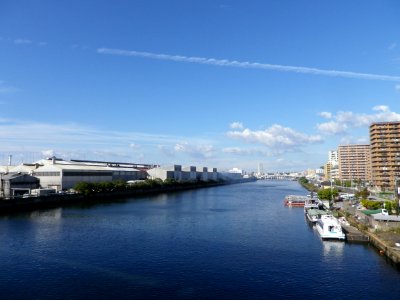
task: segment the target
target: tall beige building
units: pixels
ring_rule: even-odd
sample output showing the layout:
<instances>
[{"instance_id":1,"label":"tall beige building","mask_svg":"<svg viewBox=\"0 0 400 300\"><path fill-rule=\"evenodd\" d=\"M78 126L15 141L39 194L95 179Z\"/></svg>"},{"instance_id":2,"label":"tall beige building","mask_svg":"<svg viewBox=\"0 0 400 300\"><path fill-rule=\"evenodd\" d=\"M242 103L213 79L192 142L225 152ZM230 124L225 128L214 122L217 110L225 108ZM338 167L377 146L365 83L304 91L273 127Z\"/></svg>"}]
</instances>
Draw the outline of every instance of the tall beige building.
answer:
<instances>
[{"instance_id":1,"label":"tall beige building","mask_svg":"<svg viewBox=\"0 0 400 300\"><path fill-rule=\"evenodd\" d=\"M395 179L400 180L400 122L380 122L378 123L372 123L370 126L371 159L372 179L374 185L384 190L394 191Z\"/></svg>"},{"instance_id":2,"label":"tall beige building","mask_svg":"<svg viewBox=\"0 0 400 300\"><path fill-rule=\"evenodd\" d=\"M338 147L339 176L339 180L353 180L351 181L360 180L370 182L371 180L371 174L370 151L370 145L342 145Z\"/></svg>"}]
</instances>

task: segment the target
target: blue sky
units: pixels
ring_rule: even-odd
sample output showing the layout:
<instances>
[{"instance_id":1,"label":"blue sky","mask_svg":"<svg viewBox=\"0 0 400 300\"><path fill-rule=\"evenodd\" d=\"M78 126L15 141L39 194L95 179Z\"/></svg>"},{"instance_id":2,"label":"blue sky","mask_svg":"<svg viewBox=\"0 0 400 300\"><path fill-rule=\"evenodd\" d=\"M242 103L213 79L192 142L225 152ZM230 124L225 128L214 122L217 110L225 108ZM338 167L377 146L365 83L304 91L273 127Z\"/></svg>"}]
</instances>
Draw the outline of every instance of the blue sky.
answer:
<instances>
[{"instance_id":1,"label":"blue sky","mask_svg":"<svg viewBox=\"0 0 400 300\"><path fill-rule=\"evenodd\" d=\"M368 127L371 122L400 120L400 1L286 1L192 1L188 0L174 1L35 1L3 0L0 4L0 164L6 164L8 155L12 154L15 163L28 162L52 155L67 158L121 161L144 163L195 165L217 167L222 170L237 167L252 171L262 162L266 171L288 171L319 167L326 162L328 152L341 144L369 143Z\"/></svg>"}]
</instances>

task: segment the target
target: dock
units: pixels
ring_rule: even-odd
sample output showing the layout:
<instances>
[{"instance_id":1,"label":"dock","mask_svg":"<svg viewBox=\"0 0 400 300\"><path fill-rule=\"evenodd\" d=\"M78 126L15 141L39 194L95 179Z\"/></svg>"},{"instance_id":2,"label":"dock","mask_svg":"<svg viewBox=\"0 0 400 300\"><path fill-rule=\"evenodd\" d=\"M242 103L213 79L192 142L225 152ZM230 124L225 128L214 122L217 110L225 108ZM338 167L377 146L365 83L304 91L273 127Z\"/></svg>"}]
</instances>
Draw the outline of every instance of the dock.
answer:
<instances>
[{"instance_id":1,"label":"dock","mask_svg":"<svg viewBox=\"0 0 400 300\"><path fill-rule=\"evenodd\" d=\"M369 236L366 235L356 228L352 226L342 225L342 229L346 236L346 240L349 242L369 242Z\"/></svg>"}]
</instances>

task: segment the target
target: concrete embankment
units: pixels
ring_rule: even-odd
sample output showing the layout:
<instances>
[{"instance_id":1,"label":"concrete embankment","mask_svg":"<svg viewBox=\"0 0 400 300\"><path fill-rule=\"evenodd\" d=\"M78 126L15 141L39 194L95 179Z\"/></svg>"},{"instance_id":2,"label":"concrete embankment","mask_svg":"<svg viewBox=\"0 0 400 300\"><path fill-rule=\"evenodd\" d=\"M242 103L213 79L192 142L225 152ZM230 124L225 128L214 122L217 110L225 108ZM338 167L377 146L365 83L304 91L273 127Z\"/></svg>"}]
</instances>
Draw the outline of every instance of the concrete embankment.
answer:
<instances>
[{"instance_id":1,"label":"concrete embankment","mask_svg":"<svg viewBox=\"0 0 400 300\"><path fill-rule=\"evenodd\" d=\"M364 239L362 236L366 237L371 245L372 245L378 250L381 255L385 255L393 263L397 266L400 266L400 250L398 247L394 247L390 246L387 242L381 239L375 234L367 230L365 225L358 222L354 217L349 215L347 218L350 223L355 230L351 230L354 232L354 236L356 240L360 238ZM359 232L360 236L358 235L357 231Z\"/></svg>"},{"instance_id":2,"label":"concrete embankment","mask_svg":"<svg viewBox=\"0 0 400 300\"><path fill-rule=\"evenodd\" d=\"M398 266L400 266L400 248L393 247L389 246L386 242L382 240L376 235L373 233L369 232L367 233L370 239L370 243L376 247L379 250L380 254L384 255L389 258L392 262Z\"/></svg>"},{"instance_id":3,"label":"concrete embankment","mask_svg":"<svg viewBox=\"0 0 400 300\"><path fill-rule=\"evenodd\" d=\"M342 225L343 232L344 232L346 236L346 240L349 242L369 242L369 237L360 231L356 228L352 226Z\"/></svg>"},{"instance_id":4,"label":"concrete embankment","mask_svg":"<svg viewBox=\"0 0 400 300\"><path fill-rule=\"evenodd\" d=\"M23 198L20 197L7 200L0 199L0 214L4 214L41 209L53 208L65 205L84 203L93 203L105 201L112 201L137 196L154 194L175 192L179 191L203 188L249 182L252 180L239 180L237 181L230 181L206 183L199 183L156 187L143 189L134 189L119 191L93 194L89 196L85 196L81 194L55 194L43 196Z\"/></svg>"}]
</instances>

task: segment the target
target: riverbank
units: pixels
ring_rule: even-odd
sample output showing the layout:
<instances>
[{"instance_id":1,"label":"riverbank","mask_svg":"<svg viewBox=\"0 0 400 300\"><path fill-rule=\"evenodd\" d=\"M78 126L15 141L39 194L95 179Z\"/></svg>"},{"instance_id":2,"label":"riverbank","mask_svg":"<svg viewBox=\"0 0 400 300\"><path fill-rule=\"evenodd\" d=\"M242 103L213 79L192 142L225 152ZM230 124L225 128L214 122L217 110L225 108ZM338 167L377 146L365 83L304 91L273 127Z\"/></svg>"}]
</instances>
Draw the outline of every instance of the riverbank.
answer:
<instances>
[{"instance_id":1,"label":"riverbank","mask_svg":"<svg viewBox=\"0 0 400 300\"><path fill-rule=\"evenodd\" d=\"M181 191L226 185L244 183L254 181L250 179L245 179L241 180L231 181L206 182L180 183L152 186L148 186L141 188L134 188L123 190L101 192L103 191L97 191L89 194L81 193L72 193L54 194L24 198L20 197L6 200L0 200L0 215L11 213L15 213L40 209L47 209L66 205L87 204L93 204L106 201L114 201L132 197L139 196L163 193L168 193Z\"/></svg>"},{"instance_id":2,"label":"riverbank","mask_svg":"<svg viewBox=\"0 0 400 300\"><path fill-rule=\"evenodd\" d=\"M350 225L356 228L361 232L368 237L370 244L376 248L380 255L384 255L398 268L400 268L400 247L395 246L395 243L400 242L400 232L392 231L383 231L371 232L367 226L367 225L361 223L351 214L347 210L347 214L344 212L339 212L339 215L344 216L349 221Z\"/></svg>"}]
</instances>

